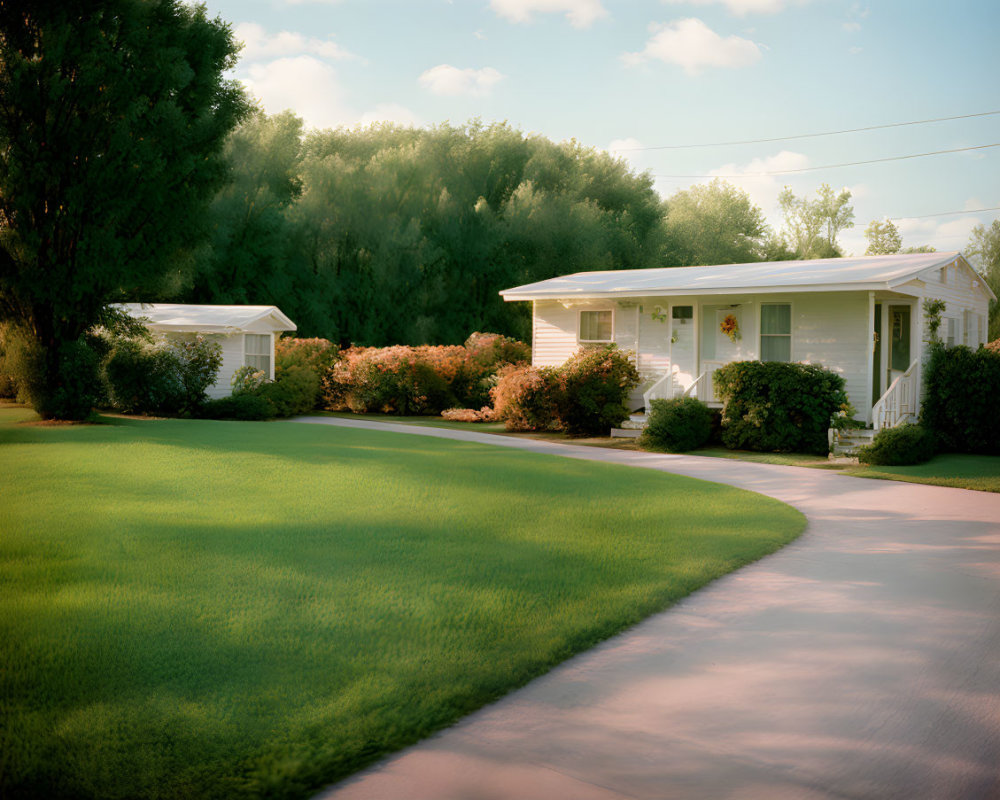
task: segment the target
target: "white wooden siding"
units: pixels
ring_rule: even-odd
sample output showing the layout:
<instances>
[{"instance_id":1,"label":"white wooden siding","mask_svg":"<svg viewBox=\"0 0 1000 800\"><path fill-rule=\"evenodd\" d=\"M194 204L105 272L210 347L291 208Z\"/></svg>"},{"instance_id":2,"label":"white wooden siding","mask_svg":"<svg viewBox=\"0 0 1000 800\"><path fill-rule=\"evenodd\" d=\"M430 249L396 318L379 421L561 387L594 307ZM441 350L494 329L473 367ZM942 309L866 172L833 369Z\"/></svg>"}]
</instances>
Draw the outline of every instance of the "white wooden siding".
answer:
<instances>
[{"instance_id":1,"label":"white wooden siding","mask_svg":"<svg viewBox=\"0 0 1000 800\"><path fill-rule=\"evenodd\" d=\"M565 308L561 303L554 301L536 301L534 319L534 341L532 355L532 364L537 367L561 365L577 350L578 307Z\"/></svg>"},{"instance_id":2,"label":"white wooden siding","mask_svg":"<svg viewBox=\"0 0 1000 800\"><path fill-rule=\"evenodd\" d=\"M869 390L868 359L871 334L869 326L868 292L838 292L832 293L795 295L792 301L792 361L821 365L845 378L847 392L852 404L863 418L871 405Z\"/></svg>"},{"instance_id":3,"label":"white wooden siding","mask_svg":"<svg viewBox=\"0 0 1000 800\"><path fill-rule=\"evenodd\" d=\"M213 334L206 335L206 339L217 341L222 346L223 360L215 383L209 388L207 393L210 398L218 398L230 395L232 390L231 381L234 373L244 362L244 335L240 333L231 335ZM272 363L273 361L273 341L272 343Z\"/></svg>"},{"instance_id":4,"label":"white wooden siding","mask_svg":"<svg viewBox=\"0 0 1000 800\"><path fill-rule=\"evenodd\" d=\"M941 315L942 323L938 331L939 338L947 339L949 326L953 327L955 334L954 344L966 344L974 349L985 342L986 334L981 325L972 324L967 340L963 341L965 314L988 316L988 298L982 287L983 277L957 263L944 268L929 270L921 274L920 278L909 282L899 289L920 298L916 306L915 319L920 319L921 342L929 342L930 336L922 306L922 300L926 298L944 300L946 306Z\"/></svg>"}]
</instances>

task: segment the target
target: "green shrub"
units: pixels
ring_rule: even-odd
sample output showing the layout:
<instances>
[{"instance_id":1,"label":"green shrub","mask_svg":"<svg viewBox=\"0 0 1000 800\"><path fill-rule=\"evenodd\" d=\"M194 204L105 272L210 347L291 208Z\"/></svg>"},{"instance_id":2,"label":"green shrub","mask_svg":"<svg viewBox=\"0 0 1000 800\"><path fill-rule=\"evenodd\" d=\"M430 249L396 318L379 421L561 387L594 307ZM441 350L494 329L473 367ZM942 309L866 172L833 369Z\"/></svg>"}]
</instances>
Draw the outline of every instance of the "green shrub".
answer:
<instances>
[{"instance_id":1,"label":"green shrub","mask_svg":"<svg viewBox=\"0 0 1000 800\"><path fill-rule=\"evenodd\" d=\"M18 336L8 350L7 363L11 366L20 401L29 403L43 419L83 420L89 417L104 395L100 373L100 350L93 336L84 336L77 340L61 343L54 356L27 336Z\"/></svg>"},{"instance_id":2,"label":"green shrub","mask_svg":"<svg viewBox=\"0 0 1000 800\"><path fill-rule=\"evenodd\" d=\"M231 389L231 394L235 396L246 394L255 394L266 381L267 377L264 371L252 366L245 365L236 369L233 374L230 381Z\"/></svg>"},{"instance_id":3,"label":"green shrub","mask_svg":"<svg viewBox=\"0 0 1000 800\"><path fill-rule=\"evenodd\" d=\"M860 447L857 455L859 462L864 464L886 466L899 466L919 464L928 460L935 454L934 436L921 426L913 424L904 424L893 428L886 428L879 431L874 438L872 444Z\"/></svg>"},{"instance_id":4,"label":"green shrub","mask_svg":"<svg viewBox=\"0 0 1000 800\"><path fill-rule=\"evenodd\" d=\"M709 441L713 431L713 413L705 404L691 397L653 400L648 415L648 423L641 437L641 443L644 448L669 452L686 452L703 446Z\"/></svg>"},{"instance_id":5,"label":"green shrub","mask_svg":"<svg viewBox=\"0 0 1000 800\"><path fill-rule=\"evenodd\" d=\"M555 424L555 410L553 399L556 380L556 371L548 368L535 368L526 364L505 366L499 371L497 384L491 392L495 417L503 421L507 430L516 431L534 431L551 429Z\"/></svg>"},{"instance_id":6,"label":"green shrub","mask_svg":"<svg viewBox=\"0 0 1000 800\"><path fill-rule=\"evenodd\" d=\"M285 368L276 381L262 384L253 392L272 404L275 416L286 417L306 413L314 409L320 382L319 377L313 369L307 366L291 366Z\"/></svg>"},{"instance_id":7,"label":"green shrub","mask_svg":"<svg viewBox=\"0 0 1000 800\"><path fill-rule=\"evenodd\" d=\"M715 387L724 403L722 415L722 441L728 448L778 452L801 452L823 454L828 451L827 432L833 417L840 411L850 408L843 377L818 366L779 362L744 361L729 363L715 372Z\"/></svg>"},{"instance_id":8,"label":"green shrub","mask_svg":"<svg viewBox=\"0 0 1000 800\"><path fill-rule=\"evenodd\" d=\"M114 343L112 351L104 366L109 403L113 408L128 413L176 413L183 403L183 389L179 376L180 366L178 358L172 349L153 345L146 341L134 339L119 339Z\"/></svg>"},{"instance_id":9,"label":"green shrub","mask_svg":"<svg viewBox=\"0 0 1000 800\"><path fill-rule=\"evenodd\" d=\"M215 399L208 400L198 409L198 416L206 419L252 421L273 419L276 415L274 405L267 399L258 395L246 393Z\"/></svg>"},{"instance_id":10,"label":"green shrub","mask_svg":"<svg viewBox=\"0 0 1000 800\"><path fill-rule=\"evenodd\" d=\"M182 389L181 393L180 410L187 413L194 413L207 401L207 390L215 381L222 362L222 347L217 341L205 339L201 334L192 338L171 342L171 348L178 361L178 376Z\"/></svg>"},{"instance_id":11,"label":"green shrub","mask_svg":"<svg viewBox=\"0 0 1000 800\"><path fill-rule=\"evenodd\" d=\"M303 413L319 406L321 402L321 386L323 380L336 362L339 356L338 347L327 339L317 338L302 339L286 337L275 340L275 378L280 381L285 370L301 368L311 371L315 376L315 393L310 407L294 413Z\"/></svg>"},{"instance_id":12,"label":"green shrub","mask_svg":"<svg viewBox=\"0 0 1000 800\"><path fill-rule=\"evenodd\" d=\"M963 346L949 348L940 343L931 343L929 360L924 370L925 395L922 402L920 419L923 426L933 433L939 448L946 452L963 452L981 454L1000 454L1000 415L996 410L997 399L1000 395L1000 352L985 347L975 351Z\"/></svg>"},{"instance_id":13,"label":"green shrub","mask_svg":"<svg viewBox=\"0 0 1000 800\"><path fill-rule=\"evenodd\" d=\"M640 382L640 377L628 354L612 344L582 348L558 369L554 399L557 420L568 433L575 435L607 435L612 427L618 425L630 415L626 402L631 391Z\"/></svg>"}]
</instances>

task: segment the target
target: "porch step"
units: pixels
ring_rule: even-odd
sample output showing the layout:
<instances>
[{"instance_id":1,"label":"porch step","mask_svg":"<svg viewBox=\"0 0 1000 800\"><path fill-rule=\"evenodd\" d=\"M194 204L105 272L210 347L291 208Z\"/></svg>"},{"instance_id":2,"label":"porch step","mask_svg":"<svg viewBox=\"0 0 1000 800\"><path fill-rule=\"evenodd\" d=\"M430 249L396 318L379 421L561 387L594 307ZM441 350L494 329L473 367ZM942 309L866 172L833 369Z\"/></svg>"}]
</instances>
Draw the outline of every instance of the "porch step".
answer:
<instances>
[{"instance_id":1,"label":"porch step","mask_svg":"<svg viewBox=\"0 0 1000 800\"><path fill-rule=\"evenodd\" d=\"M642 429L626 428L613 428L610 432L611 438L639 438L642 434Z\"/></svg>"},{"instance_id":2,"label":"porch step","mask_svg":"<svg viewBox=\"0 0 1000 800\"><path fill-rule=\"evenodd\" d=\"M629 419L622 421L620 429L631 430L637 430L641 432L648 424L648 418L646 414L640 413L635 413L630 415Z\"/></svg>"},{"instance_id":3,"label":"porch step","mask_svg":"<svg viewBox=\"0 0 1000 800\"><path fill-rule=\"evenodd\" d=\"M857 455L858 448L871 443L876 433L873 429L856 428L839 430L830 429L831 457L848 456L852 457Z\"/></svg>"}]
</instances>

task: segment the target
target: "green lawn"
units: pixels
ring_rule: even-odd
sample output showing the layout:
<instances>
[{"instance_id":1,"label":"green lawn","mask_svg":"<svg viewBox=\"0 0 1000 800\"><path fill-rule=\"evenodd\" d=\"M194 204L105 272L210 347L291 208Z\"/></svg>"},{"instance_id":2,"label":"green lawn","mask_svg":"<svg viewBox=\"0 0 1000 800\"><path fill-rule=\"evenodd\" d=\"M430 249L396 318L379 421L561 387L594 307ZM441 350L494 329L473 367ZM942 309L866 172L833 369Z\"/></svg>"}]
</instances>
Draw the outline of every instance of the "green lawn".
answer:
<instances>
[{"instance_id":1,"label":"green lawn","mask_svg":"<svg viewBox=\"0 0 1000 800\"><path fill-rule=\"evenodd\" d=\"M802 531L805 518L788 506L748 492L660 473L414 436L290 423L112 420L102 425L42 427L14 424L32 413L0 407L0 533L0 796L104 798L299 797L439 728L718 577L784 545Z\"/></svg>"},{"instance_id":2,"label":"green lawn","mask_svg":"<svg viewBox=\"0 0 1000 800\"><path fill-rule=\"evenodd\" d=\"M923 464L912 466L857 466L844 468L844 474L868 478L887 479L992 492L1000 492L1000 457L963 454L941 454Z\"/></svg>"}]
</instances>

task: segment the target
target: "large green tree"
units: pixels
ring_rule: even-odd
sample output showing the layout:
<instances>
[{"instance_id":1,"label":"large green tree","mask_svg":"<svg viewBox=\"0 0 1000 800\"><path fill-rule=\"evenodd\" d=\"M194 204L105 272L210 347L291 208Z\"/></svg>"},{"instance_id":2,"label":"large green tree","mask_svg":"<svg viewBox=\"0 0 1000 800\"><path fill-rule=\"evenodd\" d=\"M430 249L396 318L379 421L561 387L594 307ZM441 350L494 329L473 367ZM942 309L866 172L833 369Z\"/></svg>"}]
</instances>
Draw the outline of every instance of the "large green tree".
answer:
<instances>
[{"instance_id":1,"label":"large green tree","mask_svg":"<svg viewBox=\"0 0 1000 800\"><path fill-rule=\"evenodd\" d=\"M840 257L842 254L837 243L837 237L842 230L853 227L854 212L850 205L851 193L846 187L838 193L827 184L822 184L817 191L817 197L811 200L807 197L797 197L787 185L777 197L784 216L784 233L790 248L801 259Z\"/></svg>"},{"instance_id":2,"label":"large green tree","mask_svg":"<svg viewBox=\"0 0 1000 800\"><path fill-rule=\"evenodd\" d=\"M235 62L238 48L226 23L208 18L204 7L173 0L35 0L31 2L0 2L0 318L16 327L35 351L32 395L43 417L73 414L55 400L64 396L76 370L72 350L90 327L106 319L110 302L147 299L176 290L205 226L207 204L225 179L225 162L220 155L227 134L250 109L238 85L223 75Z\"/></svg>"},{"instance_id":3,"label":"large green tree","mask_svg":"<svg viewBox=\"0 0 1000 800\"><path fill-rule=\"evenodd\" d=\"M869 244L864 255L882 255L899 253L902 243L902 239L897 227L891 220L886 219L881 221L877 220L872 220L865 230L864 234Z\"/></svg>"},{"instance_id":4,"label":"large green tree","mask_svg":"<svg viewBox=\"0 0 1000 800\"><path fill-rule=\"evenodd\" d=\"M969 242L964 253L977 268L995 294L1000 298L1000 219L993 221L989 227L979 224L974 227L971 233ZM990 302L988 338L991 342L1000 338L1000 302L994 300Z\"/></svg>"},{"instance_id":5,"label":"large green tree","mask_svg":"<svg viewBox=\"0 0 1000 800\"><path fill-rule=\"evenodd\" d=\"M684 266L742 263L761 261L766 251L768 228L761 209L752 202L746 192L720 179L715 179L711 183L696 185L676 193L668 199L666 224L669 243L669 265Z\"/></svg>"}]
</instances>

